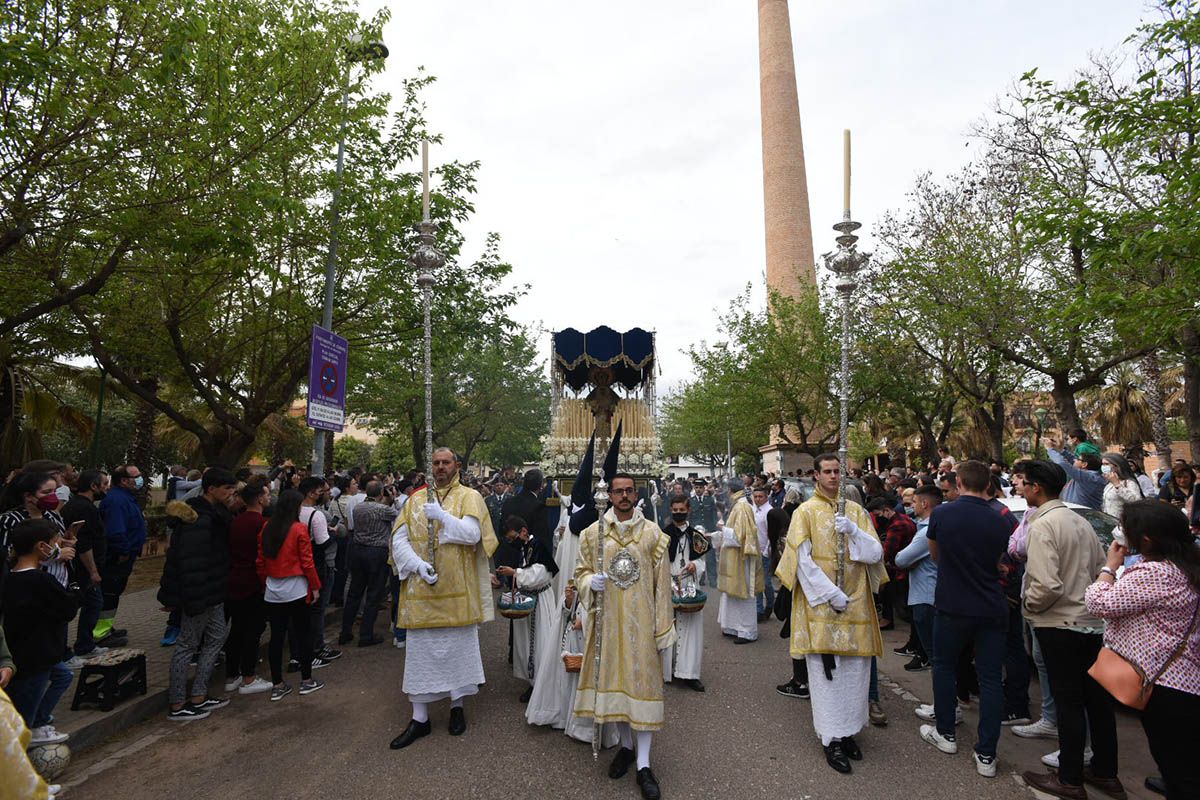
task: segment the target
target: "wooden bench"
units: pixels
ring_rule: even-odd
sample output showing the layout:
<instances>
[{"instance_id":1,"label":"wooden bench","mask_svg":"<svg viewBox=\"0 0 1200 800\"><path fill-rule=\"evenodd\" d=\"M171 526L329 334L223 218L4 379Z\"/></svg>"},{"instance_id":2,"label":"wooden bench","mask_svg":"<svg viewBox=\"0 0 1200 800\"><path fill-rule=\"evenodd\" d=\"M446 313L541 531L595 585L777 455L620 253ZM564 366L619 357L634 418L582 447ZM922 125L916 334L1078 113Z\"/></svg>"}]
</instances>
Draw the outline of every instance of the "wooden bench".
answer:
<instances>
[{"instance_id":1,"label":"wooden bench","mask_svg":"<svg viewBox=\"0 0 1200 800\"><path fill-rule=\"evenodd\" d=\"M71 710L78 710L83 703L98 704L101 711L110 711L120 701L136 693L142 695L147 694L146 659L143 649L117 648L85 660L79 675Z\"/></svg>"}]
</instances>

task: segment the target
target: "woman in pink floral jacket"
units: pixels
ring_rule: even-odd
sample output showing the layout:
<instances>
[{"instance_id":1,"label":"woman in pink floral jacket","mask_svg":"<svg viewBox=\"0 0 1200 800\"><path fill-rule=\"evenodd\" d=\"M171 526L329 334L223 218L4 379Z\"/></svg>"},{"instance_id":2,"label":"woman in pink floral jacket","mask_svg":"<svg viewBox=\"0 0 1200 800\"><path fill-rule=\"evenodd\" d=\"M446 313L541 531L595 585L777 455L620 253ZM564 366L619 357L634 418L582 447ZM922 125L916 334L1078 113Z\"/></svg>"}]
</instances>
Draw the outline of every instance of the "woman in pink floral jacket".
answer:
<instances>
[{"instance_id":1,"label":"woman in pink floral jacket","mask_svg":"<svg viewBox=\"0 0 1200 800\"><path fill-rule=\"evenodd\" d=\"M1200 551L1183 514L1168 504L1154 499L1125 504L1120 520L1127 546L1114 542L1108 552L1107 564L1085 595L1088 611L1106 621L1104 644L1135 664L1149 677L1158 676L1141 720L1154 758L1162 773L1168 799L1200 798L1200 762L1194 750L1196 720L1200 718L1200 631L1195 621L1200 601ZM1143 560L1126 568L1119 581L1115 575L1130 550L1140 551Z\"/></svg>"}]
</instances>

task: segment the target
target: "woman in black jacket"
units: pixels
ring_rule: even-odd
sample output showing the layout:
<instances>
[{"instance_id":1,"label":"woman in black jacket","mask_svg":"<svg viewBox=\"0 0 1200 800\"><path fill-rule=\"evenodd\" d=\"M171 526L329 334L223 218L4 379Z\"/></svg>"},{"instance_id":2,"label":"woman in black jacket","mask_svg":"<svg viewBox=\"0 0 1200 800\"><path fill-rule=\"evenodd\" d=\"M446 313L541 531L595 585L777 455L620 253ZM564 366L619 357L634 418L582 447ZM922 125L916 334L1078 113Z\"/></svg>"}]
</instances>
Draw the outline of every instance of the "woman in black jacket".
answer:
<instances>
[{"instance_id":1,"label":"woman in black jacket","mask_svg":"<svg viewBox=\"0 0 1200 800\"><path fill-rule=\"evenodd\" d=\"M168 698L170 704L169 719L182 720L206 717L210 711L228 705L228 699L207 696L207 686L218 654L223 647L228 631L223 605L227 591L230 570L229 539L230 513L227 506L237 484L231 472L220 468L211 468L203 475L202 496L183 503L174 500L167 509L171 527L170 543L157 596L165 611L181 610L180 632L170 666ZM186 695L188 667L195 655L197 664L190 697Z\"/></svg>"}]
</instances>

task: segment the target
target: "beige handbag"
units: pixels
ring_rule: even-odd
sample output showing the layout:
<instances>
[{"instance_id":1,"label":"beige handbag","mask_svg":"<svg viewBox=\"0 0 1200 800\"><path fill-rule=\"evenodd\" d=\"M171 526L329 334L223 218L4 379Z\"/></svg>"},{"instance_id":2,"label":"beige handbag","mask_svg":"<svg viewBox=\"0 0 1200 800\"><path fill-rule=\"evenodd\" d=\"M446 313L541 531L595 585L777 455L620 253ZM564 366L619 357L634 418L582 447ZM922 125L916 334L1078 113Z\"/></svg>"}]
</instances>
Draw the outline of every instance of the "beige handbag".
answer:
<instances>
[{"instance_id":1,"label":"beige handbag","mask_svg":"<svg viewBox=\"0 0 1200 800\"><path fill-rule=\"evenodd\" d=\"M1101 650L1095 662L1088 671L1088 675L1103 687L1119 702L1134 709L1144 710L1149 701L1154 685L1174 660L1181 655L1195 631L1200 617L1200 598L1198 598L1190 627L1177 648L1154 676L1148 678L1140 666L1105 645Z\"/></svg>"}]
</instances>

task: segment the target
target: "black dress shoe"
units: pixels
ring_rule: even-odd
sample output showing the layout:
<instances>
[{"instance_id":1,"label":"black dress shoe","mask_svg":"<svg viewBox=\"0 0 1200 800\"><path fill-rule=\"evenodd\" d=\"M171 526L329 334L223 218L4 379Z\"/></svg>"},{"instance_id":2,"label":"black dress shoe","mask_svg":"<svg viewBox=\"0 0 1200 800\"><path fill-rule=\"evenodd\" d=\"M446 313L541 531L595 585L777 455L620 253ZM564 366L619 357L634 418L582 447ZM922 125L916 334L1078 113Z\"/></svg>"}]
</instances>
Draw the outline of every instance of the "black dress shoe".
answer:
<instances>
[{"instance_id":1,"label":"black dress shoe","mask_svg":"<svg viewBox=\"0 0 1200 800\"><path fill-rule=\"evenodd\" d=\"M661 789L650 767L638 769L636 778L638 786L640 787L642 796L645 800L660 800L661 796Z\"/></svg>"},{"instance_id":2,"label":"black dress shoe","mask_svg":"<svg viewBox=\"0 0 1200 800\"><path fill-rule=\"evenodd\" d=\"M1150 791L1165 796L1166 792L1166 786L1161 776L1152 776L1145 778L1144 783L1145 788Z\"/></svg>"},{"instance_id":3,"label":"black dress shoe","mask_svg":"<svg viewBox=\"0 0 1200 800\"><path fill-rule=\"evenodd\" d=\"M463 734L467 727L465 716L465 710L461 707L452 707L450 711L450 716L448 730L451 736L458 736Z\"/></svg>"},{"instance_id":4,"label":"black dress shoe","mask_svg":"<svg viewBox=\"0 0 1200 800\"><path fill-rule=\"evenodd\" d=\"M752 643L757 640L739 637L736 637L734 641L734 645L743 645Z\"/></svg>"},{"instance_id":5,"label":"black dress shoe","mask_svg":"<svg viewBox=\"0 0 1200 800\"><path fill-rule=\"evenodd\" d=\"M383 642L382 638L377 637L371 639L363 640L359 640L357 647L367 647L377 645Z\"/></svg>"},{"instance_id":6,"label":"black dress shoe","mask_svg":"<svg viewBox=\"0 0 1200 800\"><path fill-rule=\"evenodd\" d=\"M533 686L531 685L522 693L519 699L520 703L528 703L532 695L533 690Z\"/></svg>"},{"instance_id":7,"label":"black dress shoe","mask_svg":"<svg viewBox=\"0 0 1200 800\"><path fill-rule=\"evenodd\" d=\"M703 683L698 679L689 679L683 682L696 692L705 692L706 689Z\"/></svg>"},{"instance_id":8,"label":"black dress shoe","mask_svg":"<svg viewBox=\"0 0 1200 800\"><path fill-rule=\"evenodd\" d=\"M412 720L404 732L391 741L389 748L395 750L405 748L417 740L431 733L431 725L428 720L422 723Z\"/></svg>"},{"instance_id":9,"label":"black dress shoe","mask_svg":"<svg viewBox=\"0 0 1200 800\"><path fill-rule=\"evenodd\" d=\"M611 779L618 779L624 776L627 772L630 766L635 760L635 752L631 749L620 747L609 767L608 774Z\"/></svg>"},{"instance_id":10,"label":"black dress shoe","mask_svg":"<svg viewBox=\"0 0 1200 800\"><path fill-rule=\"evenodd\" d=\"M853 737L842 737L841 742L843 751L848 758L855 761L862 761L863 755L861 749Z\"/></svg>"},{"instance_id":11,"label":"black dress shoe","mask_svg":"<svg viewBox=\"0 0 1200 800\"><path fill-rule=\"evenodd\" d=\"M843 748L841 741L835 739L828 745L824 747L825 756L828 764L839 773L846 774L850 773L852 769L850 762Z\"/></svg>"}]
</instances>

